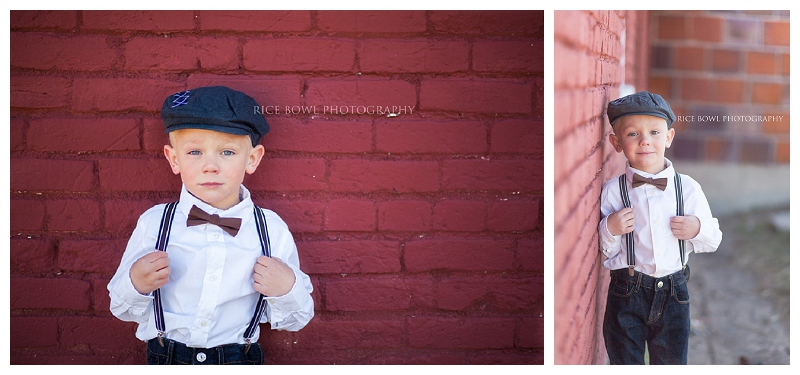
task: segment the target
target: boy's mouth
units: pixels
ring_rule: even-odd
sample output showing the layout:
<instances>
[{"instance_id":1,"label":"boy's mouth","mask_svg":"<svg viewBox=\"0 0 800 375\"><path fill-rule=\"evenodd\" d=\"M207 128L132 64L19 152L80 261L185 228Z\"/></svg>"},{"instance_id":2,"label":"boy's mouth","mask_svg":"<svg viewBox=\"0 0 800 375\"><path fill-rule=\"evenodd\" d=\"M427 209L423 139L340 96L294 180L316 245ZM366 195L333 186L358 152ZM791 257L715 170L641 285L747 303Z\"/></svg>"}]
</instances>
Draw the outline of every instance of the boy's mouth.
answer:
<instances>
[{"instance_id":1,"label":"boy's mouth","mask_svg":"<svg viewBox=\"0 0 800 375\"><path fill-rule=\"evenodd\" d=\"M222 185L222 183L208 182L206 183L201 183L200 185L204 187L209 188L217 187Z\"/></svg>"}]
</instances>

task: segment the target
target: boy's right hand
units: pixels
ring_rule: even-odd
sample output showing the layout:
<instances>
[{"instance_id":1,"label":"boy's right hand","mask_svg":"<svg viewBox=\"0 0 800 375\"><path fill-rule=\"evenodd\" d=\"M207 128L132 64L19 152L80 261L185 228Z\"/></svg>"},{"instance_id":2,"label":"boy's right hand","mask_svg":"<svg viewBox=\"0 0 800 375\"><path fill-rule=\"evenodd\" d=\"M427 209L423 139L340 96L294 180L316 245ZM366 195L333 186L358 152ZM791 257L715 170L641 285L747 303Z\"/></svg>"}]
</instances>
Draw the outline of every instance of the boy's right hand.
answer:
<instances>
[{"instance_id":1,"label":"boy's right hand","mask_svg":"<svg viewBox=\"0 0 800 375\"><path fill-rule=\"evenodd\" d=\"M145 295L167 284L170 272L169 263L169 259L165 251L156 251L147 254L138 259L132 266L130 270L130 277L134 287L139 293Z\"/></svg>"},{"instance_id":2,"label":"boy's right hand","mask_svg":"<svg viewBox=\"0 0 800 375\"><path fill-rule=\"evenodd\" d=\"M617 236L631 232L634 228L634 215L632 209L626 207L609 215L606 223L609 231L612 235Z\"/></svg>"}]
</instances>

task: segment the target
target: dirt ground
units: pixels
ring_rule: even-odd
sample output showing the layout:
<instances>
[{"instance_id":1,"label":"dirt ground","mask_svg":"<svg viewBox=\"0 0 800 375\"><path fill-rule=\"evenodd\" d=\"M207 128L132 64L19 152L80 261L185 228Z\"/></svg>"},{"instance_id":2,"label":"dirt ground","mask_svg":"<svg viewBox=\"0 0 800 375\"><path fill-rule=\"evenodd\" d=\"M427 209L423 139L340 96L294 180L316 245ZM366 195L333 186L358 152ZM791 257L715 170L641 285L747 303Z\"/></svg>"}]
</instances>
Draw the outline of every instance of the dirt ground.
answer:
<instances>
[{"instance_id":1,"label":"dirt ground","mask_svg":"<svg viewBox=\"0 0 800 375\"><path fill-rule=\"evenodd\" d=\"M690 364L789 364L789 232L776 229L771 220L779 213L789 211L787 207L780 210L768 210L736 215L719 219L724 238L717 252L709 254L692 254L690 258L691 276L689 284L691 300L692 327L688 360Z\"/></svg>"}]
</instances>

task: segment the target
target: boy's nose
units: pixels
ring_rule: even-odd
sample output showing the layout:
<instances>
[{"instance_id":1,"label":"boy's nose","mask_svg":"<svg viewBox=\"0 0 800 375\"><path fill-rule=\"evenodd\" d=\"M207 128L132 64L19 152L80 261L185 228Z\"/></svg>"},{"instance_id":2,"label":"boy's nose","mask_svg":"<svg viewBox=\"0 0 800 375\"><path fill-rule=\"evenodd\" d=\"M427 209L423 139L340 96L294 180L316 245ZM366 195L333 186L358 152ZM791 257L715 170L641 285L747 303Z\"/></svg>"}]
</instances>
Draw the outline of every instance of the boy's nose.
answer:
<instances>
[{"instance_id":1,"label":"boy's nose","mask_svg":"<svg viewBox=\"0 0 800 375\"><path fill-rule=\"evenodd\" d=\"M207 158L204 162L203 167L203 171L208 173L209 172L213 173L218 171L219 169L217 161L213 158Z\"/></svg>"}]
</instances>

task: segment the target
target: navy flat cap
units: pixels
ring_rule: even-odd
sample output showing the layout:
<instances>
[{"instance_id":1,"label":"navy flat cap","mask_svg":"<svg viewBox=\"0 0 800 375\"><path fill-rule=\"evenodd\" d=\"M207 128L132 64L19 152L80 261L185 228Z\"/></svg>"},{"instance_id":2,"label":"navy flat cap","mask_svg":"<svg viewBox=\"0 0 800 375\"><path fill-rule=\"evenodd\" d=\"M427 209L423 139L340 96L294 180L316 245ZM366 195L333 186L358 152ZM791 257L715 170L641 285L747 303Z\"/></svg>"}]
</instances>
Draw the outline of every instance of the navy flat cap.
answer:
<instances>
[{"instance_id":1,"label":"navy flat cap","mask_svg":"<svg viewBox=\"0 0 800 375\"><path fill-rule=\"evenodd\" d=\"M643 91L613 100L608 104L607 113L611 125L619 118L630 115L648 115L662 118L666 120L669 129L676 119L675 115L670 107L669 103L658 94Z\"/></svg>"},{"instance_id":2,"label":"navy flat cap","mask_svg":"<svg viewBox=\"0 0 800 375\"><path fill-rule=\"evenodd\" d=\"M253 147L257 145L265 134L269 131L269 126L261 111L257 110L259 106L253 98L241 92L222 86L197 87L196 88L171 95L165 99L161 112L165 128L165 133L181 129L200 129L211 130L238 135L248 135L251 139Z\"/></svg>"}]
</instances>

